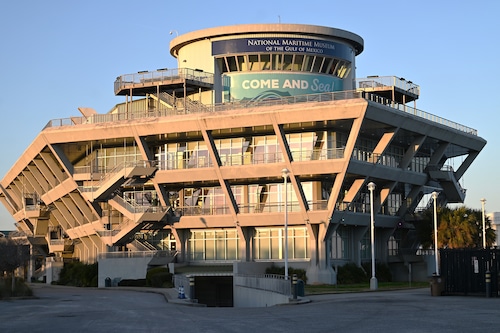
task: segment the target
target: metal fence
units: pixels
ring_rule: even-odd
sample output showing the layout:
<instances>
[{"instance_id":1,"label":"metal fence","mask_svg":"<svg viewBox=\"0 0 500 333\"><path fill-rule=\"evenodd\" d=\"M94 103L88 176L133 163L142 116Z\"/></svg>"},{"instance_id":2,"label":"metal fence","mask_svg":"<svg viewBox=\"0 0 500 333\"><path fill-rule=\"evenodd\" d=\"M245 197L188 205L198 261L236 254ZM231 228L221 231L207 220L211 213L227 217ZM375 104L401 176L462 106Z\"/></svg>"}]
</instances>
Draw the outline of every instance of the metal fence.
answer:
<instances>
[{"instance_id":1,"label":"metal fence","mask_svg":"<svg viewBox=\"0 0 500 333\"><path fill-rule=\"evenodd\" d=\"M460 295L483 295L487 297L499 297L499 286L500 260L499 262L500 249L495 248L491 249L440 249L440 261L441 275L444 280L444 294L451 295L457 294Z\"/></svg>"}]
</instances>

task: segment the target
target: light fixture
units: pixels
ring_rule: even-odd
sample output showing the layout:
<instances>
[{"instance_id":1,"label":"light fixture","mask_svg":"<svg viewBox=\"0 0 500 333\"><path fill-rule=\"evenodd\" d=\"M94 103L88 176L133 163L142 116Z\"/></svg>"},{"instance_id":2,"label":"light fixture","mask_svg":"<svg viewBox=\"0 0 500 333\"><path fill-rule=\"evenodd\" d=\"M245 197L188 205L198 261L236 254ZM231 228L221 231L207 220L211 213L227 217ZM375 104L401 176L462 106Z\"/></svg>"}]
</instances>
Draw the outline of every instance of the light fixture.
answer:
<instances>
[{"instance_id":1,"label":"light fixture","mask_svg":"<svg viewBox=\"0 0 500 333\"><path fill-rule=\"evenodd\" d=\"M287 168L283 168L281 172L283 178L284 186L284 214L285 218L284 229L284 243L285 249L284 253L285 271L285 280L288 280L288 210L287 179L289 174L289 170Z\"/></svg>"},{"instance_id":2,"label":"light fixture","mask_svg":"<svg viewBox=\"0 0 500 333\"><path fill-rule=\"evenodd\" d=\"M485 204L486 200L487 199L483 198L479 201L481 201L482 209L482 235L483 247L485 250L487 245L486 242L486 233L485 214Z\"/></svg>"},{"instance_id":3,"label":"light fixture","mask_svg":"<svg viewBox=\"0 0 500 333\"><path fill-rule=\"evenodd\" d=\"M436 276L440 276L439 271L438 256L438 252L437 231L437 202L438 194L435 190L434 192L432 192L433 203L434 211L434 244L435 268L435 272Z\"/></svg>"},{"instance_id":4,"label":"light fixture","mask_svg":"<svg viewBox=\"0 0 500 333\"><path fill-rule=\"evenodd\" d=\"M375 245L374 238L375 234L374 229L374 215L373 194L373 190L374 192L376 185L372 182L371 182L367 184L368 189L370 193L370 204L371 224L370 222L371 230L371 256L372 272L372 276L370 280L370 290L374 290L378 289L378 283L375 272Z\"/></svg>"}]
</instances>

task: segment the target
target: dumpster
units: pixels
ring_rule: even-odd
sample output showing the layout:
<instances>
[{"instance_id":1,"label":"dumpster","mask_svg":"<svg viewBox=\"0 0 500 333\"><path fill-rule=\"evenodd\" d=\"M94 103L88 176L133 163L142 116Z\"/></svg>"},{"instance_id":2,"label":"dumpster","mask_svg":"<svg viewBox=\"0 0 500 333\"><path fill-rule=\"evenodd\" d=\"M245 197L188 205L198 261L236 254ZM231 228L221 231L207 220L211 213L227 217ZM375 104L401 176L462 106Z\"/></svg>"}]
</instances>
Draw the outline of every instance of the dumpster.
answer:
<instances>
[{"instance_id":1,"label":"dumpster","mask_svg":"<svg viewBox=\"0 0 500 333\"><path fill-rule=\"evenodd\" d=\"M438 275L433 275L430 281L431 292L431 296L442 296L442 295L444 291L444 278Z\"/></svg>"}]
</instances>

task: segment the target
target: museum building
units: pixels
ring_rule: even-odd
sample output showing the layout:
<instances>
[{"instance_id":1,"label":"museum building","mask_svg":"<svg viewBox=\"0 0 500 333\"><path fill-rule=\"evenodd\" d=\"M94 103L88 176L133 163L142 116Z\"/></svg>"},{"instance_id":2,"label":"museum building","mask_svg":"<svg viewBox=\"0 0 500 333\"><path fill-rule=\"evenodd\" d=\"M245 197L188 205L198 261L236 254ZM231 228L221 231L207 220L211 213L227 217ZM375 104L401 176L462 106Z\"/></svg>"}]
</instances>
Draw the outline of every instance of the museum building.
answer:
<instances>
[{"instance_id":1,"label":"museum building","mask_svg":"<svg viewBox=\"0 0 500 333\"><path fill-rule=\"evenodd\" d=\"M416 108L421 88L411 81L395 76L356 77L355 57L363 51L364 40L354 33L329 27L295 24L251 24L211 28L178 35L170 42L170 54L177 59L178 68L139 72L117 76L113 92L125 100L106 113L98 113L93 108L80 107L81 116L50 120L0 182L0 199L15 219L18 230L25 232L38 259L32 263L31 276L38 278L66 260L79 260L89 264L105 258L151 257L159 262L211 267L247 263L259 263L305 269L310 283L336 283L337 268L347 263L361 264L370 261L373 251L377 262L389 264L395 271L408 269L408 263L421 264L416 252L421 249L415 234L416 212L433 203L431 193L438 192L438 205L464 202L466 191L459 182L486 143L476 130ZM133 277L124 271L112 278ZM134 270L145 276L146 267Z\"/></svg>"}]
</instances>

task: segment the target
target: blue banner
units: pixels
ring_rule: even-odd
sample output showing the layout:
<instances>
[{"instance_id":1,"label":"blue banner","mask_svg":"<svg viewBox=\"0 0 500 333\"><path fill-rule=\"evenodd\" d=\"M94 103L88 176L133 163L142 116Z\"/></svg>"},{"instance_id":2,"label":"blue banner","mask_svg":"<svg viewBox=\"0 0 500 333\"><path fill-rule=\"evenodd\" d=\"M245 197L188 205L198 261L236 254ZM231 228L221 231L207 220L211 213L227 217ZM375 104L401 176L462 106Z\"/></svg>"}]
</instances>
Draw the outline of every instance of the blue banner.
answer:
<instances>
[{"instance_id":1,"label":"blue banner","mask_svg":"<svg viewBox=\"0 0 500 333\"><path fill-rule=\"evenodd\" d=\"M347 60L352 63L354 59L354 53L351 47L342 43L324 40L297 38L248 38L214 41L212 44L212 56L231 54L254 53L291 53L321 55Z\"/></svg>"},{"instance_id":2,"label":"blue banner","mask_svg":"<svg viewBox=\"0 0 500 333\"><path fill-rule=\"evenodd\" d=\"M303 73L297 74L284 73L280 72L265 73L261 72L257 73L252 73L247 72L243 73L232 73L224 77L224 101L227 102L231 101L258 100L291 96L319 93L339 91L343 90L343 80L329 75L320 75L316 73L307 74Z\"/></svg>"}]
</instances>

